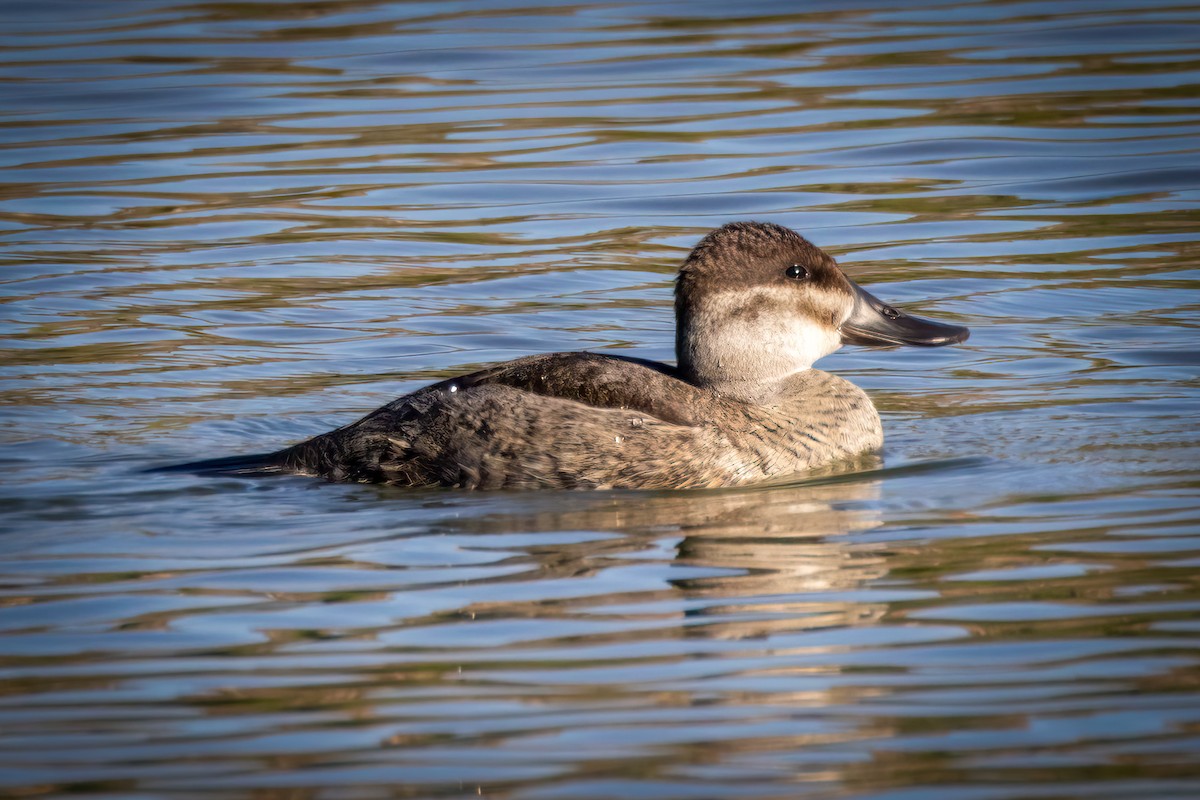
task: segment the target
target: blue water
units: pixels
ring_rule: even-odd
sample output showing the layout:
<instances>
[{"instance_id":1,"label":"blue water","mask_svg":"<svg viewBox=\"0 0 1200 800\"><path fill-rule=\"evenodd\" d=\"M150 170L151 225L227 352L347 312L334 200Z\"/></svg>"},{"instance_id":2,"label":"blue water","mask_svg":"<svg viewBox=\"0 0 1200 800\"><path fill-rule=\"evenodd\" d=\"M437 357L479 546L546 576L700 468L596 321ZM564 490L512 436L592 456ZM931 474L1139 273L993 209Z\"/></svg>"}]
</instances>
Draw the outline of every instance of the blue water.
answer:
<instances>
[{"instance_id":1,"label":"blue water","mask_svg":"<svg viewBox=\"0 0 1200 800\"><path fill-rule=\"evenodd\" d=\"M1171 2L716 3L125 2L0 2L0 512L0 795L122 797L854 798L860 800L1200 797L1200 348L1200 10ZM698 492L478 493L142 473L147 466L275 448L344 423L422 384L528 353L585 349L672 360L671 275L705 231L735 219L773 220L806 234L873 293L908 310L972 327L967 345L930 351L845 349L819 364L866 388L882 412L887 442L877 469L768 488Z\"/></svg>"}]
</instances>

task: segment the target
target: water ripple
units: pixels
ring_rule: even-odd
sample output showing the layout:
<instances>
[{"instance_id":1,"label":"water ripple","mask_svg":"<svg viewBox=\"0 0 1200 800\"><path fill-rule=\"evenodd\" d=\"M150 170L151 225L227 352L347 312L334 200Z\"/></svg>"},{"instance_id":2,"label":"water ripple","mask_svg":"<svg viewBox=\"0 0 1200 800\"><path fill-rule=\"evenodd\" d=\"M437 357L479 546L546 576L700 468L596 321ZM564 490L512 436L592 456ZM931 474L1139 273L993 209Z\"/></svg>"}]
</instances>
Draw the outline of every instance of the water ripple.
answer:
<instances>
[{"instance_id":1,"label":"water ripple","mask_svg":"<svg viewBox=\"0 0 1200 800\"><path fill-rule=\"evenodd\" d=\"M10 4L0 10L0 165L0 404L4 560L0 582L0 788L19 795L336 796L975 798L1189 798L1198 795L1197 490L1196 226L1200 59L1194 10L1187 2L994 2L743 4L206 3L139 0L113 5ZM599 349L670 360L674 346L669 277L683 254L711 226L742 218L772 219L803 231L887 300L972 326L967 346L929 352L843 351L821 362L871 392L889 434L882 461L850 474L808 476L774 486L712 492L488 495L142 473L147 465L267 449L343 423L419 385L533 351Z\"/></svg>"}]
</instances>

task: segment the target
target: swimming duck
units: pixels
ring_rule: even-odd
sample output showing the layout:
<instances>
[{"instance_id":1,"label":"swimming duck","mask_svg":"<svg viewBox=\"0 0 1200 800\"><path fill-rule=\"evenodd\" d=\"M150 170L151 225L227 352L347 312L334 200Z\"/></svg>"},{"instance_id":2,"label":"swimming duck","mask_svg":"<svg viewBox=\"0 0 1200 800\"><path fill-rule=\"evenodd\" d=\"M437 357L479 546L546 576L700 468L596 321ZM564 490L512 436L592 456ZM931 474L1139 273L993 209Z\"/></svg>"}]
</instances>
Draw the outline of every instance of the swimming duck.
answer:
<instances>
[{"instance_id":1,"label":"swimming duck","mask_svg":"<svg viewBox=\"0 0 1200 800\"><path fill-rule=\"evenodd\" d=\"M728 486L763 481L823 466L882 447L881 418L865 393L847 380L812 368L814 362L845 344L942 346L967 340L969 329L907 315L880 301L848 278L829 255L790 229L771 223L736 222L707 234L683 261L675 284L677 366L635 358L580 352L530 356L427 386L387 404L356 422L271 454L215 460L184 466L202 470L254 474L277 473L319 476L332 480L478 489L539 488L683 488Z\"/></svg>"}]
</instances>

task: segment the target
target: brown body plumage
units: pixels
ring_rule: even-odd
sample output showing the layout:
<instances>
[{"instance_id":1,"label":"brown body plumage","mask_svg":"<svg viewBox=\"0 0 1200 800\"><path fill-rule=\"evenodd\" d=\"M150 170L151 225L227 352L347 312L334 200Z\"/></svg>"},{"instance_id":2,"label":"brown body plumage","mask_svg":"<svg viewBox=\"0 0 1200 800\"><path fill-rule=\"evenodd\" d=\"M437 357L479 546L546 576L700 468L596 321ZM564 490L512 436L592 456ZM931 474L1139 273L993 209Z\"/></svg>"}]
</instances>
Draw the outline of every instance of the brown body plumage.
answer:
<instances>
[{"instance_id":1,"label":"brown body plumage","mask_svg":"<svg viewBox=\"0 0 1200 800\"><path fill-rule=\"evenodd\" d=\"M426 387L390 403L357 422L269 455L213 461L192 467L247 473L307 474L334 480L472 488L687 488L739 485L802 472L879 448L883 440L879 416L865 393L845 380L810 367L813 361L845 343L941 345L966 339L966 329L908 317L881 303L849 280L827 254L787 228L763 223L732 223L704 237L680 269L676 295L678 367L643 360L588 353L562 353L528 357Z\"/></svg>"},{"instance_id":2,"label":"brown body plumage","mask_svg":"<svg viewBox=\"0 0 1200 800\"><path fill-rule=\"evenodd\" d=\"M692 488L736 485L791 474L879 447L883 438L878 416L865 393L845 380L811 369L794 375L776 402L752 405L685 382L669 372L641 362L594 354L564 353L521 359L498 368L429 386L389 404L351 426L322 435L273 456L278 470L341 480L488 489L511 488Z\"/></svg>"}]
</instances>

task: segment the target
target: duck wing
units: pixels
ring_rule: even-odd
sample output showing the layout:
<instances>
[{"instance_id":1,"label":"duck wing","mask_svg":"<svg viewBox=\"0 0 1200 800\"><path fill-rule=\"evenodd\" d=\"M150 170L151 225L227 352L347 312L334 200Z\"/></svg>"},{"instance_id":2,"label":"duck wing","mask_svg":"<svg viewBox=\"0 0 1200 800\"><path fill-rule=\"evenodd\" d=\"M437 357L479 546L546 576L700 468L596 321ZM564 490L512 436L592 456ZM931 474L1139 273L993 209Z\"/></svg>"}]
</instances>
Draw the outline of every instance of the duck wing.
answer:
<instances>
[{"instance_id":1,"label":"duck wing","mask_svg":"<svg viewBox=\"0 0 1200 800\"><path fill-rule=\"evenodd\" d=\"M605 483L600 465L621 457L601 450L608 445L643 439L652 448L651 431L692 437L712 417L713 395L680 379L673 367L642 359L586 353L556 353L524 358L423 387L384 406L356 422L267 457L275 471L317 475L332 479L420 486L442 485L476 487L578 486Z\"/></svg>"},{"instance_id":2,"label":"duck wing","mask_svg":"<svg viewBox=\"0 0 1200 800\"><path fill-rule=\"evenodd\" d=\"M493 385L507 386L532 396L572 401L595 408L636 411L664 421L684 425L702 424L704 417L697 412L711 398L711 394L682 380L674 367L645 359L580 352L567 352L525 357L460 377L433 384L398 400L380 410L398 408L426 393L469 391L478 387Z\"/></svg>"}]
</instances>

